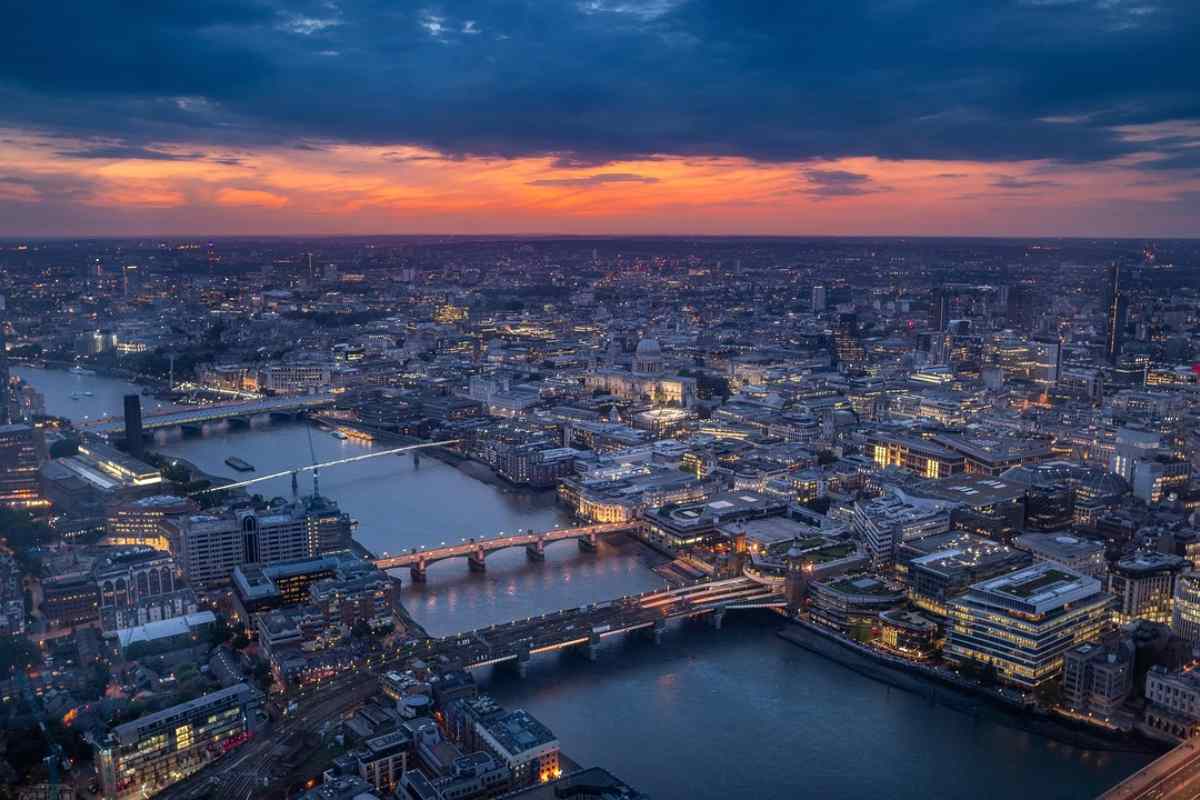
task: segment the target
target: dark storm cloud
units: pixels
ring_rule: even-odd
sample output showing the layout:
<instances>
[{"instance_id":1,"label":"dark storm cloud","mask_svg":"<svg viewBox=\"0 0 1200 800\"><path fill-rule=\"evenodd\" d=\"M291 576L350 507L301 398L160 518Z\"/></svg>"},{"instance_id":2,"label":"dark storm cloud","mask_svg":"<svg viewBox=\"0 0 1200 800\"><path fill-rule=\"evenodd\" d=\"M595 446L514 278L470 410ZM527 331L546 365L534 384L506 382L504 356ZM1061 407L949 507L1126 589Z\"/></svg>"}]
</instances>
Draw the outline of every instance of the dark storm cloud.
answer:
<instances>
[{"instance_id":1,"label":"dark storm cloud","mask_svg":"<svg viewBox=\"0 0 1200 800\"><path fill-rule=\"evenodd\" d=\"M648 155L735 156L781 161L872 155L887 158L1097 161L1136 151L1112 126L1200 118L1200 22L1193 0L970 0L845 0L836 4L740 0L625 1L473 0L431 6L370 0L320 0L310 3L216 0L145 4L96 0L77 4L36 3L6 15L0 59L0 124L55 134L104 138L132 148L182 142L221 146L294 143L417 144L455 155L552 155L558 167L595 167L617 158ZM1193 166L1169 144L1161 166Z\"/></svg>"},{"instance_id":2,"label":"dark storm cloud","mask_svg":"<svg viewBox=\"0 0 1200 800\"><path fill-rule=\"evenodd\" d=\"M58 155L69 158L92 159L128 159L151 160L194 160L205 157L203 153L173 153L142 146L130 145L98 145L80 149L58 151Z\"/></svg>"},{"instance_id":3,"label":"dark storm cloud","mask_svg":"<svg viewBox=\"0 0 1200 800\"><path fill-rule=\"evenodd\" d=\"M803 177L807 184L800 191L818 198L825 198L859 196L888 190L887 188L875 184L868 175L842 170L830 170L812 169L804 172Z\"/></svg>"},{"instance_id":4,"label":"dark storm cloud","mask_svg":"<svg viewBox=\"0 0 1200 800\"><path fill-rule=\"evenodd\" d=\"M574 178L550 179L540 179L529 181L527 185L538 186L581 187L585 188L614 183L657 183L659 178L629 173L600 173Z\"/></svg>"},{"instance_id":5,"label":"dark storm cloud","mask_svg":"<svg viewBox=\"0 0 1200 800\"><path fill-rule=\"evenodd\" d=\"M1062 185L1057 181L1046 179L1026 179L1009 176L999 176L991 181L990 184L993 188L1008 190L1018 190L1038 188L1047 188Z\"/></svg>"}]
</instances>

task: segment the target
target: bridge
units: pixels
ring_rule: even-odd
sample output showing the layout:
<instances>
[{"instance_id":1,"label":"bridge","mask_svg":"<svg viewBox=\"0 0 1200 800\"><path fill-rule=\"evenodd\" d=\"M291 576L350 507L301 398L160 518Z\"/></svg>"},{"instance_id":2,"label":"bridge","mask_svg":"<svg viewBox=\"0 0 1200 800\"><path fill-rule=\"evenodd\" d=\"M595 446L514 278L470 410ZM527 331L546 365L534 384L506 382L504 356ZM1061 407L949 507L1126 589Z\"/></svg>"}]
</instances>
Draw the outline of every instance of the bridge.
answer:
<instances>
[{"instance_id":1,"label":"bridge","mask_svg":"<svg viewBox=\"0 0 1200 800\"><path fill-rule=\"evenodd\" d=\"M523 675L531 656L576 648L595 661L601 641L608 638L643 631L657 643L669 621L704 617L716 628L720 628L725 614L732 610L785 607L786 601L772 588L745 577L699 582L675 588L653 591L470 631L416 642L395 653L400 658L443 658L467 671L511 662Z\"/></svg>"},{"instance_id":2,"label":"bridge","mask_svg":"<svg viewBox=\"0 0 1200 800\"><path fill-rule=\"evenodd\" d=\"M1097 800L1192 800L1200 795L1200 735L1186 740L1173 749L1101 795Z\"/></svg>"},{"instance_id":3,"label":"bridge","mask_svg":"<svg viewBox=\"0 0 1200 800\"><path fill-rule=\"evenodd\" d=\"M427 567L436 562L453 558L466 558L471 571L481 572L486 570L486 556L491 553L515 547L525 547L527 556L532 561L542 561L545 557L544 552L546 544L573 539L578 541L580 549L593 552L601 535L630 532L636 528L636 522L598 524L539 532L530 531L511 535L501 534L491 538L471 538L460 544L431 548L413 548L407 553L375 559L375 565L381 569L388 570L409 567L413 582L425 582Z\"/></svg>"},{"instance_id":4,"label":"bridge","mask_svg":"<svg viewBox=\"0 0 1200 800\"><path fill-rule=\"evenodd\" d=\"M252 417L271 414L292 416L333 405L335 398L331 395L305 395L299 396L271 397L248 401L202 405L165 413L145 415L142 421L143 430L153 430L180 426L197 426L207 423L228 420L233 424L241 423L248 424ZM110 436L125 433L125 422L123 418L112 417L83 426L97 433Z\"/></svg>"},{"instance_id":5,"label":"bridge","mask_svg":"<svg viewBox=\"0 0 1200 800\"><path fill-rule=\"evenodd\" d=\"M461 651L451 655L469 670L510 662L523 674L531 656L576 648L592 660L596 659L600 643L607 638L643 631L658 642L669 621L703 617L719 630L726 612L732 610L783 607L786 601L771 589L748 578L737 578L699 583L673 589L654 591L496 626L451 638Z\"/></svg>"}]
</instances>

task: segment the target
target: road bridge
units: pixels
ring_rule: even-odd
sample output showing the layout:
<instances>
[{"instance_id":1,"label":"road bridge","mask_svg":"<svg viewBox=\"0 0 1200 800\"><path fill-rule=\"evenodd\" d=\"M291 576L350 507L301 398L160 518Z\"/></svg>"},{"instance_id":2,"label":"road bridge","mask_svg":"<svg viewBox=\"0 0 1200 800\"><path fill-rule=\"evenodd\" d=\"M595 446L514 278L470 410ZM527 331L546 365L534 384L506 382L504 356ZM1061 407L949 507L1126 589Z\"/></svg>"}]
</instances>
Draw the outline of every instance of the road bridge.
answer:
<instances>
[{"instance_id":1,"label":"road bridge","mask_svg":"<svg viewBox=\"0 0 1200 800\"><path fill-rule=\"evenodd\" d=\"M500 534L490 538L471 538L459 544L430 548L413 548L409 552L375 559L376 567L386 570L408 567L414 582L425 582L428 565L451 558L466 558L472 571L485 571L487 554L515 547L524 547L530 560L543 561L546 544L574 539L584 551L594 551L600 536L629 532L635 529L636 522L597 524L538 532L531 531L509 535Z\"/></svg>"},{"instance_id":2,"label":"road bridge","mask_svg":"<svg viewBox=\"0 0 1200 800\"><path fill-rule=\"evenodd\" d=\"M1101 795L1097 800L1192 800L1200 795L1200 736L1195 736L1183 742L1176 747Z\"/></svg>"},{"instance_id":3,"label":"road bridge","mask_svg":"<svg viewBox=\"0 0 1200 800\"><path fill-rule=\"evenodd\" d=\"M265 415L283 415L292 416L334 405L334 396L322 394L263 398L249 401L209 404L163 413L144 415L142 422L143 430L147 431L181 426L199 426L205 423L229 420L246 425L251 417ZM123 418L112 417L81 426L97 433L109 436L124 434L125 422Z\"/></svg>"}]
</instances>

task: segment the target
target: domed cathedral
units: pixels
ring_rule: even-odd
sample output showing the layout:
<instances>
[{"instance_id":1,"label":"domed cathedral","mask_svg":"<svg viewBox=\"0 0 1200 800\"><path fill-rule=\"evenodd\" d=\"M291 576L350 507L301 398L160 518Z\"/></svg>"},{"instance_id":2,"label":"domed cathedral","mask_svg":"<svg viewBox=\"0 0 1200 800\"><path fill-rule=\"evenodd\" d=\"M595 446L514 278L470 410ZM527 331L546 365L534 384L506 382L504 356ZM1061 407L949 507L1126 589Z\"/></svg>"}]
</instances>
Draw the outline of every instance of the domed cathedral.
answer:
<instances>
[{"instance_id":1,"label":"domed cathedral","mask_svg":"<svg viewBox=\"0 0 1200 800\"><path fill-rule=\"evenodd\" d=\"M651 338L643 338L637 346L633 361L633 371L638 374L648 375L657 374L663 371L663 356L658 340Z\"/></svg>"}]
</instances>

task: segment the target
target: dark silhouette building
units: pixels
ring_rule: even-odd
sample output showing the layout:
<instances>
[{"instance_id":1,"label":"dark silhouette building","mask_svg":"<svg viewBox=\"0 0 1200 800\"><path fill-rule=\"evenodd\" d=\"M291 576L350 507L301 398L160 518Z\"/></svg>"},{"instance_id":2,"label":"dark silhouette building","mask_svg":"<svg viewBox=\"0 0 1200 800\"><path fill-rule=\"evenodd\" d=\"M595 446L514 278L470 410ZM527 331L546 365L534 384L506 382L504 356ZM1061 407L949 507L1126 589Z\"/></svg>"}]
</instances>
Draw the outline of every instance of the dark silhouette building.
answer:
<instances>
[{"instance_id":1,"label":"dark silhouette building","mask_svg":"<svg viewBox=\"0 0 1200 800\"><path fill-rule=\"evenodd\" d=\"M1113 263L1106 268L1106 340L1105 355L1110 364L1116 364L1121 351L1128 314L1128 300L1122 290L1121 281L1121 269L1119 264Z\"/></svg>"},{"instance_id":2,"label":"dark silhouette building","mask_svg":"<svg viewBox=\"0 0 1200 800\"><path fill-rule=\"evenodd\" d=\"M930 323L932 331L941 332L946 331L949 315L950 296L945 289L938 288L931 291L930 308Z\"/></svg>"},{"instance_id":3,"label":"dark silhouette building","mask_svg":"<svg viewBox=\"0 0 1200 800\"><path fill-rule=\"evenodd\" d=\"M140 460L144 455L144 435L142 421L142 412L140 395L135 394L129 394L124 396L124 413L126 446L129 453Z\"/></svg>"},{"instance_id":4,"label":"dark silhouette building","mask_svg":"<svg viewBox=\"0 0 1200 800\"><path fill-rule=\"evenodd\" d=\"M1015 285L1008 288L1006 313L1007 323L1014 331L1027 332L1033 329L1036 321L1034 292L1031 287L1020 285Z\"/></svg>"}]
</instances>

